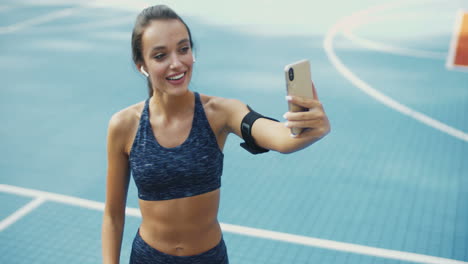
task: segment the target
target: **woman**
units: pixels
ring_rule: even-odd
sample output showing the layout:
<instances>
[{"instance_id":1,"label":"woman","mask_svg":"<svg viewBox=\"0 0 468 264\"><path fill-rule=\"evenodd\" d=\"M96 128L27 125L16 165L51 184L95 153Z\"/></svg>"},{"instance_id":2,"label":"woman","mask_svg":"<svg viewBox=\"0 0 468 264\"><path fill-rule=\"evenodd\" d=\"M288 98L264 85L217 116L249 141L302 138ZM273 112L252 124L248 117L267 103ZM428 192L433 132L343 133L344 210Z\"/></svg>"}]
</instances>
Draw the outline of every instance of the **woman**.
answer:
<instances>
[{"instance_id":1,"label":"woman","mask_svg":"<svg viewBox=\"0 0 468 264\"><path fill-rule=\"evenodd\" d=\"M143 220L133 242L130 263L229 263L217 216L220 197L220 178L222 173L223 159L222 151L228 135L232 133L242 137L241 123L247 114L252 113L246 105L237 100L209 96L196 93L188 89L191 78L194 61L192 50L193 46L190 30L181 18L167 6L160 5L144 9L138 17L132 34L132 49L135 66L148 78L149 99L124 109L113 115L109 123L108 136L108 166L106 203L102 229L103 263L119 263L121 245L125 215L126 198L131 171L138 189L139 204ZM252 142L260 149L274 150L283 153L290 153L301 149L320 139L329 132L329 122L319 101L303 98L293 97L288 99L293 103L311 109L307 112L285 113L286 123L280 123L264 118L258 119L251 127ZM290 136L291 127L306 128L301 134L295 137Z\"/></svg>"}]
</instances>

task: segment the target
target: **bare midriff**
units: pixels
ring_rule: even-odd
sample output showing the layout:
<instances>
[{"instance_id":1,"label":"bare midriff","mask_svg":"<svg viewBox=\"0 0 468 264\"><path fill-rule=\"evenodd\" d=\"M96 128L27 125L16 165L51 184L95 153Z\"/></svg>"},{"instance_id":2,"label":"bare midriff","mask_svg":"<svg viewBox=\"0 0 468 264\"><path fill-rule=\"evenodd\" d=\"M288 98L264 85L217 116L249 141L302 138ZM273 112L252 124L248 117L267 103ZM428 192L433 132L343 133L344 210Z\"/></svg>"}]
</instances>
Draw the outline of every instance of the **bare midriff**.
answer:
<instances>
[{"instance_id":1,"label":"bare midriff","mask_svg":"<svg viewBox=\"0 0 468 264\"><path fill-rule=\"evenodd\" d=\"M196 196L162 201L153 201L139 200L140 208L142 216L142 223L140 227L140 235L145 242L157 250L170 255L181 256L187 256L196 255L207 251L213 248L220 242L222 234L220 226L217 219L220 197L220 192L218 188L217 190Z\"/></svg>"}]
</instances>

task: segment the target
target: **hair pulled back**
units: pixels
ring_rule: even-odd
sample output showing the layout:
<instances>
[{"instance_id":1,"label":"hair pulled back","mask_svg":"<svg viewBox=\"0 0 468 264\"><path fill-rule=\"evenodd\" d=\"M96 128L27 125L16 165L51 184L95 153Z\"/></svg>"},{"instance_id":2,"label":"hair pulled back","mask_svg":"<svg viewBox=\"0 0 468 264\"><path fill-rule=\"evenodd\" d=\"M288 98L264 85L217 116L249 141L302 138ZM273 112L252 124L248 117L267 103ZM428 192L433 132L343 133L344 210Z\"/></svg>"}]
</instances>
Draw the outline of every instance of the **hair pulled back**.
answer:
<instances>
[{"instance_id":1,"label":"hair pulled back","mask_svg":"<svg viewBox=\"0 0 468 264\"><path fill-rule=\"evenodd\" d=\"M135 64L144 64L142 40L142 37L147 26L154 20L168 20L175 19L180 21L186 28L189 36L189 40L192 50L194 46L193 43L190 30L188 26L178 14L166 5L156 5L148 7L141 11L136 20L132 33L131 45L132 47L132 59ZM151 98L153 91L152 84L149 78L147 78L148 82L148 93Z\"/></svg>"}]
</instances>

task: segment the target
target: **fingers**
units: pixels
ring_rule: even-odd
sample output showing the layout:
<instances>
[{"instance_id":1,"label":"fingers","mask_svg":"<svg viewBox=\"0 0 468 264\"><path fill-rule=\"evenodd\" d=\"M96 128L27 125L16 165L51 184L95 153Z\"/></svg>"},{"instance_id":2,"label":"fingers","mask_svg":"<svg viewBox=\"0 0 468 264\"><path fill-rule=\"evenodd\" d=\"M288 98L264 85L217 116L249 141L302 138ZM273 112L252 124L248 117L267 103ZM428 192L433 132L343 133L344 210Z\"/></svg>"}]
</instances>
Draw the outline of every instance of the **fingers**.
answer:
<instances>
[{"instance_id":1,"label":"fingers","mask_svg":"<svg viewBox=\"0 0 468 264\"><path fill-rule=\"evenodd\" d=\"M283 119L284 118L290 121L312 120L316 119L320 119L324 117L324 112L319 108L316 107L309 110L310 111L298 112L288 112L283 115Z\"/></svg>"},{"instance_id":2,"label":"fingers","mask_svg":"<svg viewBox=\"0 0 468 264\"><path fill-rule=\"evenodd\" d=\"M301 107L309 110L298 112L286 112L283 116L287 121L283 124L288 128L302 128L303 132L298 135L294 136L295 138L308 137L312 136L315 137L320 137L326 135L330 130L330 126L328 118L325 112L321 102L319 100L318 95L313 82L312 83L312 87L313 98L309 98L297 96L286 96L286 100L290 103Z\"/></svg>"},{"instance_id":3,"label":"fingers","mask_svg":"<svg viewBox=\"0 0 468 264\"><path fill-rule=\"evenodd\" d=\"M325 135L329 129L329 122L322 105L320 101L316 99L305 98L303 97L288 96L287 100L292 103L308 109L310 111L292 112L286 112L283 116L287 121L283 124L288 128L300 128L304 129L302 133L294 137L296 138L307 137L312 136L317 137Z\"/></svg>"},{"instance_id":4,"label":"fingers","mask_svg":"<svg viewBox=\"0 0 468 264\"><path fill-rule=\"evenodd\" d=\"M317 136L322 136L328 133L330 129L329 119L325 116L322 118L310 120L303 120L293 121L289 120L284 123L285 127L290 129L295 128L299 128L303 129L303 132L298 135L294 136L296 138L312 136L316 137Z\"/></svg>"},{"instance_id":5,"label":"fingers","mask_svg":"<svg viewBox=\"0 0 468 264\"><path fill-rule=\"evenodd\" d=\"M287 121L283 124L288 128L304 128L315 129L324 127L328 126L328 119L325 113L321 109L315 108L309 111L301 112L288 112L283 116Z\"/></svg>"},{"instance_id":6,"label":"fingers","mask_svg":"<svg viewBox=\"0 0 468 264\"><path fill-rule=\"evenodd\" d=\"M284 118L291 121L307 120L318 119L323 118L325 114L324 113L323 107L320 101L313 99L305 98L303 97L287 96L287 100L292 103L296 104L302 107L309 109L309 111L293 112L288 112L283 115Z\"/></svg>"},{"instance_id":7,"label":"fingers","mask_svg":"<svg viewBox=\"0 0 468 264\"><path fill-rule=\"evenodd\" d=\"M310 109L316 107L321 107L322 105L320 101L319 100L302 97L294 96L286 96L286 99L287 101L302 107Z\"/></svg>"}]
</instances>

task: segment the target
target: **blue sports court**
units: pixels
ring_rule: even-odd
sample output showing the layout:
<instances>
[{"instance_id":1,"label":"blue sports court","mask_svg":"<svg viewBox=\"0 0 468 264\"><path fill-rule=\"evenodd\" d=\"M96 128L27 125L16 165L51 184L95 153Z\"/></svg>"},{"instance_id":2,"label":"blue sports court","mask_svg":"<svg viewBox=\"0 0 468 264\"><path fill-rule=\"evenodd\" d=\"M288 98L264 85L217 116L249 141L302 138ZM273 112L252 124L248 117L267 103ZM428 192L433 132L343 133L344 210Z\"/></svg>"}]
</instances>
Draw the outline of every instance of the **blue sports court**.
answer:
<instances>
[{"instance_id":1,"label":"blue sports court","mask_svg":"<svg viewBox=\"0 0 468 264\"><path fill-rule=\"evenodd\" d=\"M224 149L225 158L219 218L222 226L230 260L232 264L287 263L391 264L422 263L459 264L468 263L468 68L448 66L457 14L468 7L465 1L428 0L288 1L155 1L1 0L0 5L0 114L0 263L101 263L101 223L105 199L107 126L112 113L147 98L146 80L132 64L130 45L131 32L136 15L147 5L167 3L185 19L192 31L197 59L191 89L204 94L239 99L262 114L280 119L287 109L283 66L297 60L310 59L315 86L331 122L332 131L328 136L303 151L287 155L270 152L255 157L240 147L241 139L231 134ZM128 263L132 239L140 223L136 187L131 180L121 262Z\"/></svg>"}]
</instances>

